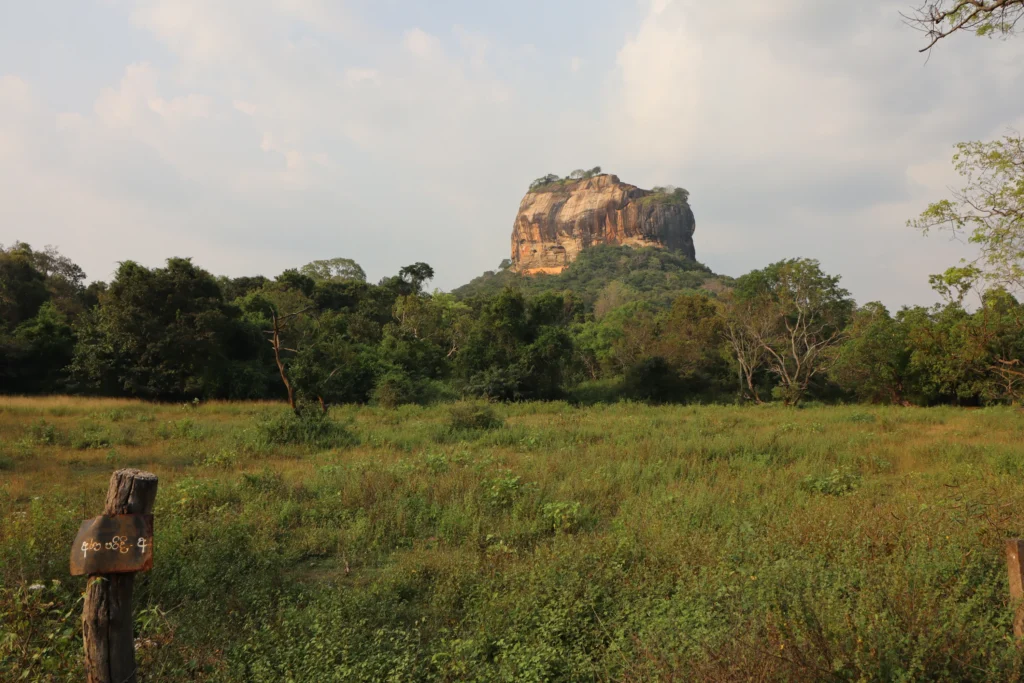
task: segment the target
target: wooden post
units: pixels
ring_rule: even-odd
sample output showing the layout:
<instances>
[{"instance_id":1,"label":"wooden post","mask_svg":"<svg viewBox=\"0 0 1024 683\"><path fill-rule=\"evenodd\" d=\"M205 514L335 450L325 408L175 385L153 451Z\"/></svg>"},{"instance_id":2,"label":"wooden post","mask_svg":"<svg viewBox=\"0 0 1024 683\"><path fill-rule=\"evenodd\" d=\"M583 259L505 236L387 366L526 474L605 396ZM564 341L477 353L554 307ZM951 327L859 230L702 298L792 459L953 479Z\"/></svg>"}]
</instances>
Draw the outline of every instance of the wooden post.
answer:
<instances>
[{"instance_id":1,"label":"wooden post","mask_svg":"<svg viewBox=\"0 0 1024 683\"><path fill-rule=\"evenodd\" d=\"M137 683L134 650L132 598L134 574L89 575L83 611L83 626L86 674L88 683ZM152 514L159 479L156 475L135 469L122 469L112 473L103 515Z\"/></svg>"},{"instance_id":2,"label":"wooden post","mask_svg":"<svg viewBox=\"0 0 1024 683\"><path fill-rule=\"evenodd\" d=\"M1008 539L1006 543L1006 556L1007 560L1010 595L1016 610L1014 621L1014 635L1018 638L1024 637L1024 539Z\"/></svg>"}]
</instances>

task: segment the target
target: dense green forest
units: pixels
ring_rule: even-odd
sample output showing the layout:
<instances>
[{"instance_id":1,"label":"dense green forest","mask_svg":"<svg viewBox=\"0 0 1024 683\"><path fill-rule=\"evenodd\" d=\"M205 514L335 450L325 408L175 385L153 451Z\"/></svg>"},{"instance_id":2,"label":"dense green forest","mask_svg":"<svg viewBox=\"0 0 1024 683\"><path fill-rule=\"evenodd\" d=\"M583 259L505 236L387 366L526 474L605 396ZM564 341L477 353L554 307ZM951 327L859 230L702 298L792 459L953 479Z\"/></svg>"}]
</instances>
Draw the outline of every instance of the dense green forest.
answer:
<instances>
[{"instance_id":1,"label":"dense green forest","mask_svg":"<svg viewBox=\"0 0 1024 683\"><path fill-rule=\"evenodd\" d=\"M52 247L39 251L22 242L0 250L0 385L7 394L66 393L183 401L210 399L287 399L293 406L368 403L390 406L472 396L506 401L539 400L690 402L780 401L793 405L809 401L976 405L1019 402L1024 388L1024 307L1002 287L986 286L974 307L966 303L979 278L971 268L957 268L932 279L947 303L890 312L878 302L857 306L836 276L823 272L816 260L794 259L775 263L732 280L672 251L609 246L589 249L560 276L521 277L504 264L452 293L426 291L434 272L428 264L415 263L373 285L349 258L318 261L274 277L217 277L184 258L171 258L159 269L123 261L111 282L87 284L82 269Z\"/></svg>"}]
</instances>

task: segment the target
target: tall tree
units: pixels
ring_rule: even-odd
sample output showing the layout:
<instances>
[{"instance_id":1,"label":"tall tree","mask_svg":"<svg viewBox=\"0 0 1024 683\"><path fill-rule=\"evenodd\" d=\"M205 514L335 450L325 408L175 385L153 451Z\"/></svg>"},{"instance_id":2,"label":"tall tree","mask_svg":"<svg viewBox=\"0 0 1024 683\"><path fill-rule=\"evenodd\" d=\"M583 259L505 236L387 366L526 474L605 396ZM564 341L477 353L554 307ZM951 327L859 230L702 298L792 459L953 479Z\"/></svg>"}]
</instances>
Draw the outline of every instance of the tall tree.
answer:
<instances>
[{"instance_id":1,"label":"tall tree","mask_svg":"<svg viewBox=\"0 0 1024 683\"><path fill-rule=\"evenodd\" d=\"M340 257L336 258L314 261L301 267L298 271L316 281L351 282L366 282L366 274L362 267L352 259Z\"/></svg>"},{"instance_id":2,"label":"tall tree","mask_svg":"<svg viewBox=\"0 0 1024 683\"><path fill-rule=\"evenodd\" d=\"M0 328L12 329L21 323L35 316L41 305L49 300L51 295L46 286L46 275L37 268L32 250L26 243L16 243L9 248L0 248Z\"/></svg>"},{"instance_id":3,"label":"tall tree","mask_svg":"<svg viewBox=\"0 0 1024 683\"><path fill-rule=\"evenodd\" d=\"M224 395L236 372L235 361L244 361L254 353L252 347L232 343L237 312L226 305L216 280L206 271L194 265L190 259L171 258L164 268L150 269L130 261L123 262L94 314L85 317L79 327L80 336L72 365L75 376L84 388L100 389L116 387L119 392L146 398L173 399Z\"/></svg>"},{"instance_id":4,"label":"tall tree","mask_svg":"<svg viewBox=\"0 0 1024 683\"><path fill-rule=\"evenodd\" d=\"M733 317L738 320L743 337L778 380L781 397L787 405L795 405L802 400L814 380L828 370L835 358L835 349L844 338L844 328L854 305L848 291L839 286L839 277L825 274L815 259L789 259L747 274L738 279Z\"/></svg>"},{"instance_id":5,"label":"tall tree","mask_svg":"<svg viewBox=\"0 0 1024 683\"><path fill-rule=\"evenodd\" d=\"M912 390L911 349L905 325L891 316L885 306L878 302L870 302L856 312L847 331L847 339L839 349L835 364L829 372L833 379L860 399L871 402L903 405L908 403L907 394Z\"/></svg>"},{"instance_id":6,"label":"tall tree","mask_svg":"<svg viewBox=\"0 0 1024 683\"><path fill-rule=\"evenodd\" d=\"M948 271L943 278L947 284L961 286L974 276L979 276L987 286L1005 288L1011 291L1024 291L1024 137L1007 136L994 142L972 142L959 144L954 160L957 171L966 179L966 185L954 193L952 198L933 203L917 219L910 221L910 225L926 233L933 229L946 229L957 235L966 235L968 241L978 247L979 255L974 259Z\"/></svg>"}]
</instances>

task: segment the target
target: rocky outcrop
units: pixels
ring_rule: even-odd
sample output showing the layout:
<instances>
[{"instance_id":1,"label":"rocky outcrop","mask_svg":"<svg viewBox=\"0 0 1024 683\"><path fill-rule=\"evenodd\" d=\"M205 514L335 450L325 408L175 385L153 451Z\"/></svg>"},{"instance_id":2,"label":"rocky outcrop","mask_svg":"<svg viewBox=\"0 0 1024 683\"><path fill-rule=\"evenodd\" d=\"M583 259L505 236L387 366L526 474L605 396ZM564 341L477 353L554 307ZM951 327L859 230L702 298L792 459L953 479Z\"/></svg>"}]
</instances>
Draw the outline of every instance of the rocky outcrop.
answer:
<instances>
[{"instance_id":1,"label":"rocky outcrop","mask_svg":"<svg viewBox=\"0 0 1024 683\"><path fill-rule=\"evenodd\" d=\"M512 233L512 259L518 272L526 274L543 273L560 273L583 249L600 244L665 247L682 251L691 258L696 258L692 236L695 229L694 215L686 200L678 194L655 193L620 181L617 176L605 174L581 180L556 183L530 191L522 200Z\"/></svg>"}]
</instances>

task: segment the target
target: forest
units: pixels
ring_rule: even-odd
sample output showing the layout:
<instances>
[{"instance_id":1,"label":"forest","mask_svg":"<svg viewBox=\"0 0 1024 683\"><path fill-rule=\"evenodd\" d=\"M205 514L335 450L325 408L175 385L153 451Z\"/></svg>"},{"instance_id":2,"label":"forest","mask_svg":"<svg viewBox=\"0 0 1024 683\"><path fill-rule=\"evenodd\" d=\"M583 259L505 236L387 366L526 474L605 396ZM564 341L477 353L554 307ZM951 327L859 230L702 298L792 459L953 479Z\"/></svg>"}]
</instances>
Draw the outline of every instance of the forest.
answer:
<instances>
[{"instance_id":1,"label":"forest","mask_svg":"<svg viewBox=\"0 0 1024 683\"><path fill-rule=\"evenodd\" d=\"M890 311L879 302L856 303L839 279L811 259L787 259L732 279L669 250L605 246L591 248L560 275L521 277L506 263L451 293L427 290L435 272L427 263L414 263L372 285L359 265L346 258L317 261L272 277L218 277L187 258L169 258L163 267L149 268L132 261L121 262L111 281L88 283L82 269L52 246L41 250L19 241L0 250L0 388L4 394L73 394L164 401L286 399L293 409L367 403L387 407L476 397L499 401L564 400L589 404L627 399L657 403L871 403L924 406L1017 404L1024 391L1024 309L1007 286L991 285L977 266L959 266L931 279L944 303Z\"/></svg>"}]
</instances>

